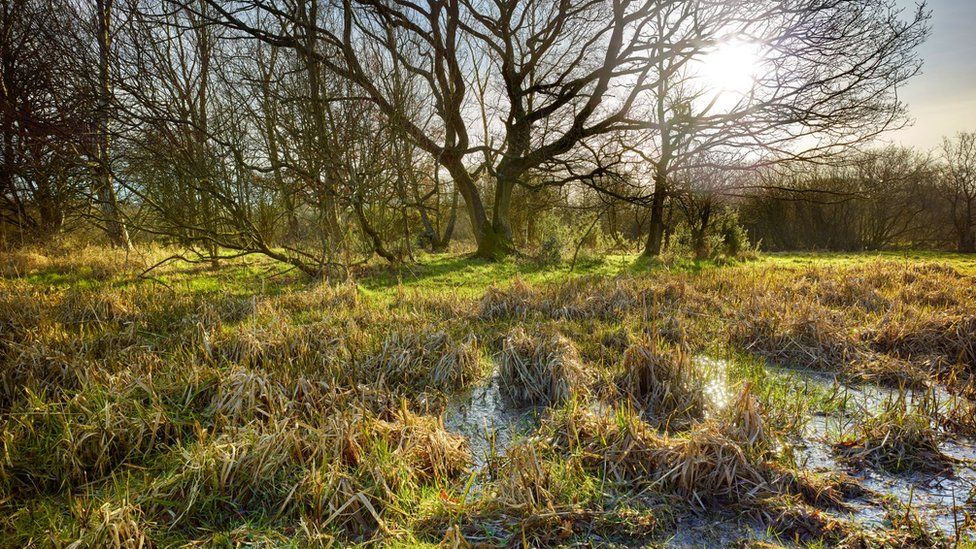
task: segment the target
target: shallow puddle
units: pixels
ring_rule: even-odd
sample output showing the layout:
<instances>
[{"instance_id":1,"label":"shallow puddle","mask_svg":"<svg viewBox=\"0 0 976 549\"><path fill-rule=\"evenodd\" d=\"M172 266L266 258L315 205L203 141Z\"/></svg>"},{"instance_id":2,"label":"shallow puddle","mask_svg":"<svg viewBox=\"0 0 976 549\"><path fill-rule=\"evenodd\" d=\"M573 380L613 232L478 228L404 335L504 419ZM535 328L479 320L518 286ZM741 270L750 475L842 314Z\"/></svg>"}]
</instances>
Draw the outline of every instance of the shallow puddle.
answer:
<instances>
[{"instance_id":1,"label":"shallow puddle","mask_svg":"<svg viewBox=\"0 0 976 549\"><path fill-rule=\"evenodd\" d=\"M473 459L475 470L481 470L487 463L490 457L504 455L505 451L518 437L529 433L537 424L538 408L518 409L509 404L501 395L497 374L494 374L487 382L457 395L448 402L444 414L444 425L447 430L464 436L468 439Z\"/></svg>"},{"instance_id":2,"label":"shallow puddle","mask_svg":"<svg viewBox=\"0 0 976 549\"><path fill-rule=\"evenodd\" d=\"M864 414L874 412L886 402L899 397L899 390L873 385L845 385L832 376L819 372L770 367L772 373L789 376L803 383L820 385L843 403L838 412L816 414L809 418L800 437L790 441L795 462L800 469L823 471L844 471L860 481L862 485L879 497L848 501L848 512L832 512L837 516L853 520L869 528L886 528L886 510L880 499L887 497L908 506L931 527L942 531L951 539L971 507L967 500L976 485L976 440L958 439L943 443L941 451L959 460L951 473L940 475L893 475L869 469L852 471L836 460L829 442ZM542 408L518 409L502 398L497 373L484 383L453 397L444 409L444 424L448 430L465 436L469 440L475 471L482 471L492 456L503 456L512 443L536 429ZM724 546L741 539L765 539L767 534L763 526L732 517L691 514L679 518L675 535L665 544L672 547ZM729 388L727 361L699 354L692 361L706 374L705 392L715 412L728 406L733 397ZM944 390L936 389L928 395L923 391L906 390L904 396L910 405L915 405L923 398L933 396L940 405L950 398Z\"/></svg>"},{"instance_id":3,"label":"shallow puddle","mask_svg":"<svg viewBox=\"0 0 976 549\"><path fill-rule=\"evenodd\" d=\"M760 522L754 520L737 518L727 514L717 513L688 514L678 518L674 535L663 544L668 547L677 548L730 547L743 540L767 541L771 539L766 530Z\"/></svg>"},{"instance_id":4,"label":"shallow puddle","mask_svg":"<svg viewBox=\"0 0 976 549\"><path fill-rule=\"evenodd\" d=\"M976 483L976 440L958 439L942 443L940 449L946 454L958 460L952 471L942 474L892 474L868 468L862 470L850 469L836 460L829 443L865 413L873 413L887 402L899 397L899 390L873 385L843 386L828 376L803 372L793 372L811 383L821 383L837 387L838 397L844 399L843 413L815 415L806 423L802 438L793 442L794 458L799 468L822 471L844 471L860 481L864 487L882 497L892 498L902 504L910 507L923 521L952 538L965 519L965 511L969 510L968 498ZM879 500L857 499L849 502L852 511L847 517L869 527L884 527L887 513ZM934 397L940 407L951 397L943 390L935 388L929 396L923 391L906 390L904 396L909 406L916 405L924 398ZM781 373L785 370L776 368Z\"/></svg>"}]
</instances>

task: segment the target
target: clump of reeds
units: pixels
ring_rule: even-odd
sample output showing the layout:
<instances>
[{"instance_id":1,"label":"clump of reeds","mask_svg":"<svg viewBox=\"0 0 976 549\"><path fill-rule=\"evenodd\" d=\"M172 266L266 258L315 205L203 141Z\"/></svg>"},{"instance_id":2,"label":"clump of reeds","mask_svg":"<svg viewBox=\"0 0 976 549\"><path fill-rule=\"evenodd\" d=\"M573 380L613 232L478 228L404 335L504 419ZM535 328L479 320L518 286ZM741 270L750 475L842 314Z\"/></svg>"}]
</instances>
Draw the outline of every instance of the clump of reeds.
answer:
<instances>
[{"instance_id":1,"label":"clump of reeds","mask_svg":"<svg viewBox=\"0 0 976 549\"><path fill-rule=\"evenodd\" d=\"M235 326L230 332L210 341L211 355L217 359L256 369L265 368L297 372L317 372L328 371L341 365L346 357L347 347L360 339L358 331L354 329L341 332L339 327L319 324L296 325L278 317L273 316L266 319L251 321Z\"/></svg>"},{"instance_id":2,"label":"clump of reeds","mask_svg":"<svg viewBox=\"0 0 976 549\"><path fill-rule=\"evenodd\" d=\"M353 470L339 463L321 463L304 473L297 483L294 493L284 504L286 509L290 509L315 528L322 528L332 532L339 532L342 537L359 540L389 532L384 515L389 512L380 499L379 486L366 486ZM332 534L326 539L334 539Z\"/></svg>"},{"instance_id":3,"label":"clump of reeds","mask_svg":"<svg viewBox=\"0 0 976 549\"><path fill-rule=\"evenodd\" d=\"M251 428L236 429L213 435L201 430L196 441L180 448L168 458L171 467L150 486L145 496L145 503L150 511L165 518L171 526L187 521L194 525L207 517L217 517L244 508L269 516L277 513L287 500L290 487L295 485L300 467L305 460L321 462L331 459L327 440L318 431L310 429L288 429L274 425L269 431L261 431Z\"/></svg>"},{"instance_id":4,"label":"clump of reeds","mask_svg":"<svg viewBox=\"0 0 976 549\"><path fill-rule=\"evenodd\" d=\"M819 543L837 547L874 547L863 534L863 529L851 521L833 516L803 501L799 497L786 497L770 498L763 502L762 511L772 531L801 546L815 545Z\"/></svg>"},{"instance_id":5,"label":"clump of reeds","mask_svg":"<svg viewBox=\"0 0 976 549\"><path fill-rule=\"evenodd\" d=\"M740 442L745 445L752 446L767 445L770 441L770 434L767 430L765 421L760 409L759 402L751 392L748 382L741 390L736 398L724 411L724 416L722 424L722 431L732 439Z\"/></svg>"},{"instance_id":6,"label":"clump of reeds","mask_svg":"<svg viewBox=\"0 0 976 549\"><path fill-rule=\"evenodd\" d=\"M518 406L538 406L566 402L575 391L583 389L588 378L576 349L571 341L556 331L547 330L540 334L532 336L520 327L514 329L504 340L500 357L499 384L502 394Z\"/></svg>"},{"instance_id":7,"label":"clump of reeds","mask_svg":"<svg viewBox=\"0 0 976 549\"><path fill-rule=\"evenodd\" d=\"M742 404L742 413L733 415L741 424L732 426L720 422L708 421L681 435L662 434L654 430L633 411L625 407L605 412L595 412L579 405L567 407L545 423L541 430L551 436L554 445L573 456L580 456L583 465L633 489L650 489L679 496L693 506L704 507L733 504L752 509L760 508L764 499L795 495L812 504L836 504L840 498L835 487L827 500L824 496L824 483L786 469L771 460L772 456L760 446L762 419L751 417L746 424L745 417L757 413L755 406Z\"/></svg>"},{"instance_id":8,"label":"clump of reeds","mask_svg":"<svg viewBox=\"0 0 976 549\"><path fill-rule=\"evenodd\" d=\"M402 407L385 420L369 416L353 417L341 413L326 429L335 440L330 445L335 455L331 461L315 462L303 473L292 498L283 505L291 512L310 519L322 527L337 529L348 537L390 533L386 522L392 518L402 517L404 509L398 500L400 492L411 493L429 486L445 486L447 482L458 478L471 461L465 438L447 432L438 418L416 415Z\"/></svg>"},{"instance_id":9,"label":"clump of reeds","mask_svg":"<svg viewBox=\"0 0 976 549\"><path fill-rule=\"evenodd\" d=\"M59 298L57 294L42 292L27 284L19 282L9 283L0 283L0 339L8 341L17 340L34 330L51 323L48 312Z\"/></svg>"},{"instance_id":10,"label":"clump of reeds","mask_svg":"<svg viewBox=\"0 0 976 549\"><path fill-rule=\"evenodd\" d=\"M125 498L121 502L107 501L88 507L81 505L82 501L77 500L72 513L83 528L75 542L76 546L95 547L103 547L117 549L152 547L152 543L146 518L140 506Z\"/></svg>"},{"instance_id":11,"label":"clump of reeds","mask_svg":"<svg viewBox=\"0 0 976 549\"><path fill-rule=\"evenodd\" d=\"M26 249L21 249L0 253L0 277L14 278L28 275L47 268L51 265L51 260L45 255L36 250Z\"/></svg>"},{"instance_id":12,"label":"clump of reeds","mask_svg":"<svg viewBox=\"0 0 976 549\"><path fill-rule=\"evenodd\" d=\"M225 295L218 298L209 300L204 304L202 318L214 324L231 323L237 323L253 317L269 307L264 299L254 295L249 296Z\"/></svg>"},{"instance_id":13,"label":"clump of reeds","mask_svg":"<svg viewBox=\"0 0 976 549\"><path fill-rule=\"evenodd\" d=\"M139 463L160 446L178 439L180 428L161 405L149 379L128 380L110 380L94 384L65 400L29 393L26 400L8 414L2 430L3 459L0 474L7 486L15 490L55 490L74 487L103 478L123 463Z\"/></svg>"},{"instance_id":14,"label":"clump of reeds","mask_svg":"<svg viewBox=\"0 0 976 549\"><path fill-rule=\"evenodd\" d=\"M46 393L53 397L74 392L89 383L90 378L99 374L99 368L82 353L76 340L60 328L26 334L20 341L4 341L3 350L4 362L0 368L0 410L7 411L14 403L24 399L28 390L38 393Z\"/></svg>"},{"instance_id":15,"label":"clump of reeds","mask_svg":"<svg viewBox=\"0 0 976 549\"><path fill-rule=\"evenodd\" d=\"M56 319L63 324L102 324L112 322L132 321L136 318L137 312L131 299L123 292L110 290L103 291L95 290L73 290L66 293L59 308Z\"/></svg>"},{"instance_id":16,"label":"clump of reeds","mask_svg":"<svg viewBox=\"0 0 976 549\"><path fill-rule=\"evenodd\" d=\"M905 393L901 392L897 397L885 401L879 411L860 420L841 436L834 446L835 453L847 463L858 466L868 466L893 473L910 472L940 473L951 469L954 460L940 451L938 431L932 420L935 404L932 396L926 396L922 402L910 404Z\"/></svg>"},{"instance_id":17,"label":"clump of reeds","mask_svg":"<svg viewBox=\"0 0 976 549\"><path fill-rule=\"evenodd\" d=\"M242 368L235 368L222 374L210 408L210 414L218 416L234 423L245 423L252 420L266 420L278 417L287 409L288 403L284 390L280 383L262 373Z\"/></svg>"},{"instance_id":18,"label":"clump of reeds","mask_svg":"<svg viewBox=\"0 0 976 549\"><path fill-rule=\"evenodd\" d=\"M380 350L363 361L359 368L361 378L375 380L380 383L407 386L418 390L433 389L444 391L461 389L478 379L482 372L480 351L475 337L470 336L460 343L444 331L437 331L427 334L414 331L401 331L390 334L382 343Z\"/></svg>"},{"instance_id":19,"label":"clump of reeds","mask_svg":"<svg viewBox=\"0 0 976 549\"><path fill-rule=\"evenodd\" d=\"M890 387L903 387L917 389L923 389L929 386L932 380L932 376L938 372L919 368L915 363L889 355L873 352L862 352L860 358L853 361L849 366L849 377L856 378L860 381L868 382Z\"/></svg>"},{"instance_id":20,"label":"clump of reeds","mask_svg":"<svg viewBox=\"0 0 976 549\"><path fill-rule=\"evenodd\" d=\"M89 245L81 247L59 248L53 246L34 248L26 248L0 254L0 277L18 277L45 271L98 280L106 280L126 273L137 273L148 266L152 256L159 255L160 249L152 248L139 253L130 253L120 249Z\"/></svg>"},{"instance_id":21,"label":"clump of reeds","mask_svg":"<svg viewBox=\"0 0 976 549\"><path fill-rule=\"evenodd\" d=\"M749 351L786 365L826 369L842 369L849 361L857 356L859 351L853 337L846 329L843 321L838 314L810 302L788 302L775 294L762 297L754 297L744 304L736 325L733 326L733 339Z\"/></svg>"},{"instance_id":22,"label":"clump of reeds","mask_svg":"<svg viewBox=\"0 0 976 549\"><path fill-rule=\"evenodd\" d=\"M704 393L705 377L692 363L690 355L678 347L666 347L655 339L630 345L624 353L622 361L622 372L618 380L620 388L646 415L662 426L676 425L685 427L689 421L702 419L708 402Z\"/></svg>"},{"instance_id":23,"label":"clump of reeds","mask_svg":"<svg viewBox=\"0 0 976 549\"><path fill-rule=\"evenodd\" d=\"M342 539L362 539L379 531L389 535L388 523L404 517L407 509L399 498L436 486L445 486L459 478L471 461L465 438L446 432L439 418L414 414L403 406L382 419L366 409L353 405L332 410L315 425L303 424L299 428L288 418L214 430L198 429L193 442L180 447L160 460L159 467L166 471L151 482L139 501L150 516L170 525L194 528L219 526L228 517L277 517L293 522L309 520L314 527L329 530Z\"/></svg>"},{"instance_id":24,"label":"clump of reeds","mask_svg":"<svg viewBox=\"0 0 976 549\"><path fill-rule=\"evenodd\" d=\"M881 292L877 282L862 272L842 271L821 268L824 272L814 287L814 295L822 304L834 307L854 307L870 312L881 311L889 306L890 302Z\"/></svg>"},{"instance_id":25,"label":"clump of reeds","mask_svg":"<svg viewBox=\"0 0 976 549\"><path fill-rule=\"evenodd\" d=\"M761 463L751 461L741 445L725 436L717 429L707 427L696 430L686 437L670 439L660 450L658 457L662 464L657 473L657 482L662 486L686 498L692 503L705 507L711 502L738 502L747 501L758 493L776 493L776 479L770 476L770 471Z\"/></svg>"},{"instance_id":26,"label":"clump of reeds","mask_svg":"<svg viewBox=\"0 0 976 549\"><path fill-rule=\"evenodd\" d=\"M570 279L555 287L542 299L544 311L552 318L571 319L606 319L617 318L638 305L637 295L631 285L625 279L617 279L609 282L604 279L590 276Z\"/></svg>"},{"instance_id":27,"label":"clump of reeds","mask_svg":"<svg viewBox=\"0 0 976 549\"><path fill-rule=\"evenodd\" d=\"M487 320L524 317L539 308L540 296L539 292L517 277L508 289L500 289L493 286L486 291L479 304L480 317Z\"/></svg>"},{"instance_id":28,"label":"clump of reeds","mask_svg":"<svg viewBox=\"0 0 976 549\"><path fill-rule=\"evenodd\" d=\"M919 314L919 311L905 309L885 318L869 337L875 349L907 359L915 359L936 356L953 365L958 364L972 368L976 363L976 314L956 314L942 310Z\"/></svg>"},{"instance_id":29,"label":"clump of reeds","mask_svg":"<svg viewBox=\"0 0 976 549\"><path fill-rule=\"evenodd\" d=\"M358 287L353 279L347 279L344 283L336 284L320 283L308 289L301 291L289 291L275 297L274 304L282 310L290 314L314 312L320 313L333 314L337 311L347 312L356 309L359 303L359 294Z\"/></svg>"},{"instance_id":30,"label":"clump of reeds","mask_svg":"<svg viewBox=\"0 0 976 549\"><path fill-rule=\"evenodd\" d=\"M943 403L938 415L940 427L947 433L953 435L970 436L968 437L976 436L976 404L968 398L958 395L953 395L947 402Z\"/></svg>"},{"instance_id":31,"label":"clump of reeds","mask_svg":"<svg viewBox=\"0 0 976 549\"><path fill-rule=\"evenodd\" d=\"M387 442L411 467L411 474L420 481L429 481L455 477L464 471L468 464L470 457L466 439L461 436L447 432L441 420L433 416L426 416L415 414L409 411L404 404L390 420L379 420L371 427L376 435Z\"/></svg>"},{"instance_id":32,"label":"clump of reeds","mask_svg":"<svg viewBox=\"0 0 976 549\"><path fill-rule=\"evenodd\" d=\"M592 495L592 479L582 468L577 460L556 455L544 441L539 439L526 439L509 447L493 473L493 486L498 503L508 512L515 511L528 515L552 509L578 505Z\"/></svg>"},{"instance_id":33,"label":"clump of reeds","mask_svg":"<svg viewBox=\"0 0 976 549\"><path fill-rule=\"evenodd\" d=\"M964 275L948 264L940 263L913 263L902 266L900 270L901 275L898 284L897 298L902 302L908 304L941 308L954 307L972 302L976 295L976 290L973 286L972 278Z\"/></svg>"}]
</instances>

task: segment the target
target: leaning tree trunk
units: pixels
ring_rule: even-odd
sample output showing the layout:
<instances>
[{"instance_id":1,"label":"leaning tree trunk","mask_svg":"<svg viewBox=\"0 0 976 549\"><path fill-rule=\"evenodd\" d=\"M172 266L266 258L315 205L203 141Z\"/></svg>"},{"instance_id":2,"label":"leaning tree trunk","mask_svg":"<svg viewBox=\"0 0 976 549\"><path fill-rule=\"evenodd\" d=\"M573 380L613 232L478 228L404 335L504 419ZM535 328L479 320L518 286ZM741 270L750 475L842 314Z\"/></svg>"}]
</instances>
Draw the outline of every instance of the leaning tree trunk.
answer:
<instances>
[{"instance_id":1,"label":"leaning tree trunk","mask_svg":"<svg viewBox=\"0 0 976 549\"><path fill-rule=\"evenodd\" d=\"M389 262L395 264L400 262L400 258L395 254L386 249L382 239L377 231L370 224L363 208L361 198L356 197L352 205L363 232L371 241L374 251Z\"/></svg>"},{"instance_id":2,"label":"leaning tree trunk","mask_svg":"<svg viewBox=\"0 0 976 549\"><path fill-rule=\"evenodd\" d=\"M511 239L506 240L488 220L486 210L477 187L461 161L461 156L444 154L441 159L441 163L450 173L459 192L465 203L477 246L474 257L495 260L501 259L512 252L514 248L511 244Z\"/></svg>"}]
</instances>

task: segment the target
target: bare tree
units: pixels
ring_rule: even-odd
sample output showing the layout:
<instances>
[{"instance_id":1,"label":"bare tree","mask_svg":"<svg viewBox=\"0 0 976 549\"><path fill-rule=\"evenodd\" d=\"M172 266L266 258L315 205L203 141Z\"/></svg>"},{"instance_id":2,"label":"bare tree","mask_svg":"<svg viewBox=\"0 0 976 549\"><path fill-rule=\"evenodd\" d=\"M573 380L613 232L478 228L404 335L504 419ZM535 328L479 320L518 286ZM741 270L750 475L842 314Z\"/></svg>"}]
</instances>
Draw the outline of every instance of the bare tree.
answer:
<instances>
[{"instance_id":1,"label":"bare tree","mask_svg":"<svg viewBox=\"0 0 976 549\"><path fill-rule=\"evenodd\" d=\"M85 73L88 65L83 54L86 42L73 11L57 0L1 0L0 5L0 225L5 237L9 228L23 242L48 240L58 233L65 224L80 217L86 207L88 182L84 159L78 152L86 149L94 113L94 93Z\"/></svg>"},{"instance_id":2,"label":"bare tree","mask_svg":"<svg viewBox=\"0 0 976 549\"><path fill-rule=\"evenodd\" d=\"M942 183L946 199L949 203L952 224L957 236L959 251L967 253L976 252L976 132L959 133L954 139L945 139L942 146L943 160L943 172Z\"/></svg>"},{"instance_id":3,"label":"bare tree","mask_svg":"<svg viewBox=\"0 0 976 549\"><path fill-rule=\"evenodd\" d=\"M124 219L120 210L114 182L110 155L111 133L109 128L113 101L112 83L110 71L111 64L113 0L95 0L95 28L98 51L98 77L96 122L94 156L95 189L105 229L111 243L116 246L128 249L131 245Z\"/></svg>"},{"instance_id":4,"label":"bare tree","mask_svg":"<svg viewBox=\"0 0 976 549\"><path fill-rule=\"evenodd\" d=\"M635 150L650 164L653 190L645 255L660 253L664 232L664 202L675 190L671 180L682 171L696 169L702 160L731 169L753 168L789 160L821 161L867 142L885 130L900 127L904 121L904 109L895 90L921 67L915 49L927 33L928 14L923 3L906 17L893 0L795 0L784 2L751 0L733 3L672 2L651 25L662 42L674 36L692 45L675 55L660 57L654 69L656 85L649 88L644 106L649 128L633 141ZM719 63L737 60L720 58L723 50L753 57L737 70L753 72L742 89L723 90L723 82L708 81L709 56L719 55Z\"/></svg>"},{"instance_id":5,"label":"bare tree","mask_svg":"<svg viewBox=\"0 0 976 549\"><path fill-rule=\"evenodd\" d=\"M648 61L643 29L646 19L660 7L656 3L627 0L552 3L543 0L486 2L428 0L420 3L349 0L332 6L328 17L311 25L300 9L281 8L261 2L230 3L208 0L218 15L213 19L244 34L317 58L323 67L350 81L420 148L435 158L448 171L466 206L481 257L498 257L514 250L509 218L513 188L535 170L591 138L632 126L628 111L645 83ZM390 73L403 70L424 86L416 92L429 100L439 128L404 115L388 84ZM496 105L502 122L488 125L486 132L497 132L497 140L483 134L483 143L476 146L467 120L479 107L478 98L469 93L475 70L490 71L484 78L489 101ZM494 179L492 196L484 197L475 182L485 172ZM307 36L310 31L318 37L316 51L310 51ZM257 24L277 19L277 25ZM491 199L490 219L485 199Z\"/></svg>"},{"instance_id":6,"label":"bare tree","mask_svg":"<svg viewBox=\"0 0 976 549\"><path fill-rule=\"evenodd\" d=\"M888 147L834 158L825 166L803 162L781 164L760 170L749 180L728 190L738 195L742 189L747 189L742 215L754 236L773 249L800 249L821 248L851 251L925 245L944 245L946 229L942 196L947 194L936 187L939 175L930 157L905 148Z\"/></svg>"}]
</instances>

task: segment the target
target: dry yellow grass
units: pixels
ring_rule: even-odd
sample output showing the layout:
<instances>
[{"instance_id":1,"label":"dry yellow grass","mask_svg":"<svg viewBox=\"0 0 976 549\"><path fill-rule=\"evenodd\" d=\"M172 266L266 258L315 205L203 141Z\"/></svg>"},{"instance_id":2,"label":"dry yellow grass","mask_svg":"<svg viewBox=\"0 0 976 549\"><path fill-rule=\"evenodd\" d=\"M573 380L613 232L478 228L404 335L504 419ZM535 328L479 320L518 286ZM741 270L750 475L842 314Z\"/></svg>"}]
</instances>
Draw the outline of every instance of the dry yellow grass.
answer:
<instances>
[{"instance_id":1,"label":"dry yellow grass","mask_svg":"<svg viewBox=\"0 0 976 549\"><path fill-rule=\"evenodd\" d=\"M127 546L177 543L216 544L228 539L274 544L295 537L298 544L450 542L531 543L571 543L594 531L637 544L668 536L670 514L691 508L729 508L758 517L792 539L854 544L850 525L822 513L859 494L855 483L842 475L799 472L788 465L783 415L797 413L743 366L749 354L787 366L817 369L851 380L918 386L942 385L957 398L951 406L866 416L839 452L879 471L894 463L917 469L937 460L942 437L972 433L975 295L972 279L948 265L913 265L895 261L789 269L766 264L612 277L586 276L542 285L522 278L479 294L362 281L330 286L288 280L246 285L254 271L173 265L154 273L167 285L133 278L149 262L90 249L72 255L43 250L1 257L0 294L0 535L19 545L42 539L53 545ZM478 471L466 438L445 429L441 413L448 399L479 407L464 391L489 378L489 355L497 365L499 387L509 404L534 407L542 423L528 423L514 441L498 435L499 451ZM701 351L730 357L730 403L713 411L702 393L703 373L690 356ZM231 280L235 291L215 291ZM84 284L71 282L82 271Z\"/></svg>"}]
</instances>

